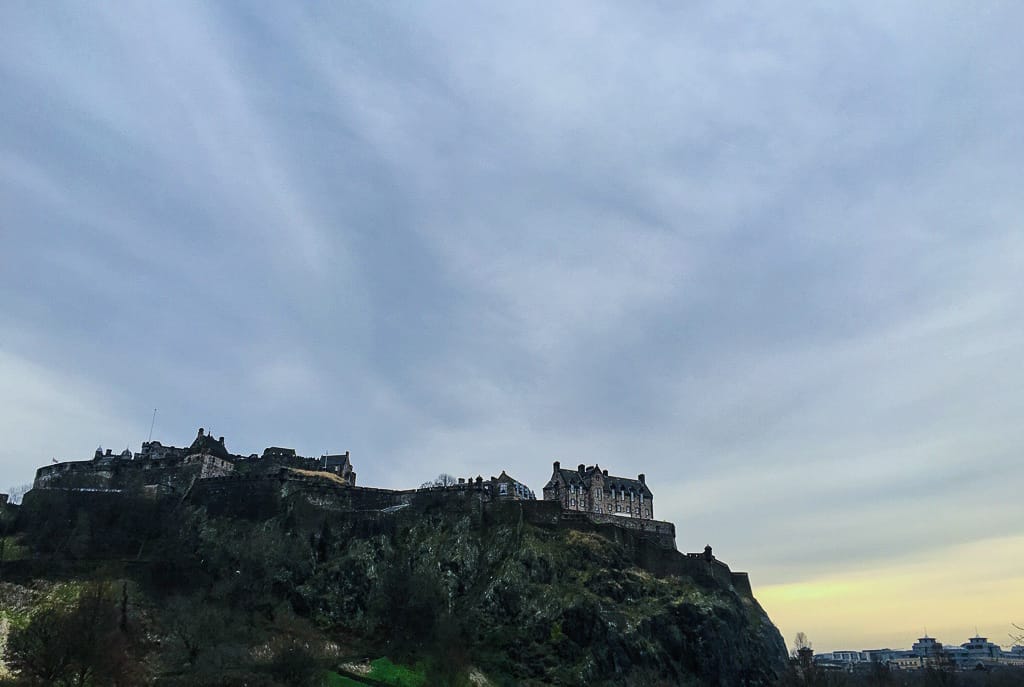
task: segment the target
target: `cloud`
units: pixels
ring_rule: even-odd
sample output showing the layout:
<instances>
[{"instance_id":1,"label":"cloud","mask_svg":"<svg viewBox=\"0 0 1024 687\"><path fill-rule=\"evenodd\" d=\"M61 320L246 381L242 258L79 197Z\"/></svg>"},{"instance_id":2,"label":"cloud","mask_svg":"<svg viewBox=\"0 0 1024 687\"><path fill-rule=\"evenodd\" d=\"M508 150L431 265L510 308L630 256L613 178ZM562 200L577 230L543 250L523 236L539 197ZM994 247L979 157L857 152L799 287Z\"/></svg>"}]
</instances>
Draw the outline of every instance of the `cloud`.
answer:
<instances>
[{"instance_id":1,"label":"cloud","mask_svg":"<svg viewBox=\"0 0 1024 687\"><path fill-rule=\"evenodd\" d=\"M140 435L141 427L125 417L119 407L121 394L72 375L56 373L5 351L0 351L0 377L5 381L0 387L0 406L5 410L0 416L0 432L5 438L0 457L0 467L5 479L3 486L19 486L32 481L36 468L49 463L50 458L85 460L91 458L96 443L120 451L123 445L135 445L145 437ZM82 443L87 436L89 444Z\"/></svg>"},{"instance_id":2,"label":"cloud","mask_svg":"<svg viewBox=\"0 0 1024 687\"><path fill-rule=\"evenodd\" d=\"M0 483L15 481L51 456L76 457L146 421L155 406L160 440L179 444L211 426L242 454L286 444L306 453L351 449L362 482L384 486L414 485L443 471L466 476L507 470L539 489L553 461L598 463L614 472L648 474L661 516L678 521L680 547L698 550L706 543L771 587L829 581L909 555L936 557L986 542L994 527L1010 538L1020 533L1019 452L1022 237L1019 160L1023 147L1017 5L809 7L783 3L629 7L608 3L496 6L219 8L181 2L161 7L3 6L0 80L0 351L14 383L5 386L4 414L37 428L71 417L0 461Z\"/></svg>"}]
</instances>

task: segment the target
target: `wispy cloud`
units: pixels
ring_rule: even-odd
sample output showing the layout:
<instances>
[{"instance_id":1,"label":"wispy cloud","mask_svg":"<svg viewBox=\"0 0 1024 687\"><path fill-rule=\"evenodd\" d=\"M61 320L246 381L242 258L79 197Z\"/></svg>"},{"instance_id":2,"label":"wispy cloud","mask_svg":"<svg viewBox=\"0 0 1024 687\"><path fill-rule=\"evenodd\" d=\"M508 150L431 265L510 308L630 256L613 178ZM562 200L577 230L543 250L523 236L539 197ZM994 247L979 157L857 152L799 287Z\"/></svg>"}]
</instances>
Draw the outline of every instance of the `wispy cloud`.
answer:
<instances>
[{"instance_id":1,"label":"wispy cloud","mask_svg":"<svg viewBox=\"0 0 1024 687\"><path fill-rule=\"evenodd\" d=\"M682 549L708 544L773 588L841 577L914 554L948 562L998 531L1016 537L1024 523L1020 491L1024 310L1018 295L1024 256L1020 162L1024 147L1017 4L820 7L778 3L629 7L606 3L407 7L347 6L247 8L186 2L165 6L0 6L0 287L0 353L7 435L25 425L33 437L0 455L0 484L24 481L50 456L81 457L97 443L142 436L154 405L161 440L185 442L200 424L213 427L240 453L286 443L304 452L351 449L365 483L406 487L445 471L465 476L507 469L539 488L555 458L649 475L662 516L677 521ZM854 638L836 625L817 644Z\"/></svg>"}]
</instances>

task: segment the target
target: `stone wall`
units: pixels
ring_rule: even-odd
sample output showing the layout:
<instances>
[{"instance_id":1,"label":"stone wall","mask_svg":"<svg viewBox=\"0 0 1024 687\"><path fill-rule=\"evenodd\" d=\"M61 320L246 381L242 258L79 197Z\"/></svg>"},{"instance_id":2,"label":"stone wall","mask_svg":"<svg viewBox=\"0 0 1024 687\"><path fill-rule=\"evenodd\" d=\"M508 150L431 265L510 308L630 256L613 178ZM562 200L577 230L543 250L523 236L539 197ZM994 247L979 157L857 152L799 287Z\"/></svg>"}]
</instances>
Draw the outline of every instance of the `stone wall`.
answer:
<instances>
[{"instance_id":1,"label":"stone wall","mask_svg":"<svg viewBox=\"0 0 1024 687\"><path fill-rule=\"evenodd\" d=\"M140 494L185 492L194 480L224 476L232 473L235 467L230 461L210 455L196 455L180 459L141 459L118 461L78 461L58 463L38 468L33 485L34 489L55 488L69 490L96 491L126 491Z\"/></svg>"},{"instance_id":2,"label":"stone wall","mask_svg":"<svg viewBox=\"0 0 1024 687\"><path fill-rule=\"evenodd\" d=\"M649 520L565 511L557 501L511 500L493 498L489 491L468 484L445 488L394 490L344 486L316 476L301 475L284 468L275 474L234 475L197 479L204 462L193 464L194 473L185 489L159 491L155 496L174 494L174 504L182 500L205 507L211 515L243 518L256 520L269 518L287 512L299 518L322 519L325 513L343 517L348 526L376 532L396 527L395 513L401 513L401 520L435 510L464 515L493 523L526 522L543 527L565 528L597 533L621 545L637 565L659 576L688 576L700 582L733 589L741 595L752 596L747 573L733 573L725 563L714 558L708 561L703 553L684 554L676 550L674 524L664 521ZM37 488L25 496L33 510L62 503L73 507L89 507L120 498L137 501L146 491L108 489L75 489ZM179 471L174 479L185 479Z\"/></svg>"},{"instance_id":3,"label":"stone wall","mask_svg":"<svg viewBox=\"0 0 1024 687\"><path fill-rule=\"evenodd\" d=\"M509 505L521 507L524 520L540 526L559 527L596 532L623 546L639 566L658 576L687 576L706 583L733 589L739 594L753 598L747 573L731 571L728 565L713 557L708 561L703 553L684 554L675 549L675 525L665 521L650 521L565 511L557 501L540 501Z\"/></svg>"}]
</instances>

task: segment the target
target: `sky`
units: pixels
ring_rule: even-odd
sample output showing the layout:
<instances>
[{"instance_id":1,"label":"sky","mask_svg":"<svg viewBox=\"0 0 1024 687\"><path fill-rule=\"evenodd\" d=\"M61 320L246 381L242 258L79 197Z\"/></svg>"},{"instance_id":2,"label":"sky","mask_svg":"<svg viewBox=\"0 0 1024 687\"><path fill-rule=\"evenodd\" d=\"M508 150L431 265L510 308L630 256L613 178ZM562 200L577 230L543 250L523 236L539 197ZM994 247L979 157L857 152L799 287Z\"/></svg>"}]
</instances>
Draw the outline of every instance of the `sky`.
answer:
<instances>
[{"instance_id":1,"label":"sky","mask_svg":"<svg viewBox=\"0 0 1024 687\"><path fill-rule=\"evenodd\" d=\"M752 588L789 643L804 631L817 650L907 647L924 632L958 645L976 631L1006 646L1013 622L1024 623L1024 280L1024 106L1021 2L490 3L52 3L0 2L0 488L24 484L50 460L89 459L97 446L137 449L150 434L166 444L187 445L202 425L244 455L278 444L308 455L350 450L361 485L410 488L441 473L488 477L504 469L540 492L554 462L598 464L623 477L645 472L659 517L675 522L681 551L704 549L751 575Z\"/></svg>"}]
</instances>

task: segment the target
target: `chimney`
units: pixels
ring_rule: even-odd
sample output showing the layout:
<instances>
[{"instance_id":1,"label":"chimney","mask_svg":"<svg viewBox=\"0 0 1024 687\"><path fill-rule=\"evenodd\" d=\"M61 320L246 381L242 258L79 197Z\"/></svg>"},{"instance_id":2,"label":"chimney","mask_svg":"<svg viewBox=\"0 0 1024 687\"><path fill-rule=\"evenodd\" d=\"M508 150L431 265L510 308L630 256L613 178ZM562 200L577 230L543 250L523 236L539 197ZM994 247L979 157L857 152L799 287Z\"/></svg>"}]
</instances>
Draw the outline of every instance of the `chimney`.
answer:
<instances>
[{"instance_id":1,"label":"chimney","mask_svg":"<svg viewBox=\"0 0 1024 687\"><path fill-rule=\"evenodd\" d=\"M560 461L554 461L553 464L553 470L556 472L560 470Z\"/></svg>"},{"instance_id":2,"label":"chimney","mask_svg":"<svg viewBox=\"0 0 1024 687\"><path fill-rule=\"evenodd\" d=\"M578 471L581 475L582 474L585 472L585 465L583 464L579 464L578 467Z\"/></svg>"},{"instance_id":3,"label":"chimney","mask_svg":"<svg viewBox=\"0 0 1024 687\"><path fill-rule=\"evenodd\" d=\"M606 469L605 468L602 472L603 476L607 477L608 475L608 470Z\"/></svg>"},{"instance_id":4,"label":"chimney","mask_svg":"<svg viewBox=\"0 0 1024 687\"><path fill-rule=\"evenodd\" d=\"M645 476L646 475L642 473L638 475L638 479L640 483L646 485Z\"/></svg>"},{"instance_id":5,"label":"chimney","mask_svg":"<svg viewBox=\"0 0 1024 687\"><path fill-rule=\"evenodd\" d=\"M224 437L222 436L218 438L218 443L222 445L224 444Z\"/></svg>"}]
</instances>

